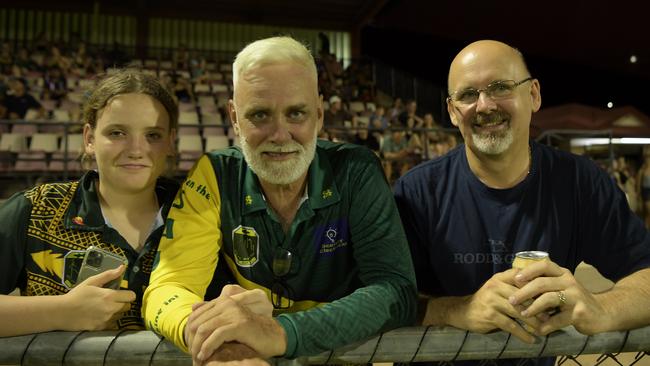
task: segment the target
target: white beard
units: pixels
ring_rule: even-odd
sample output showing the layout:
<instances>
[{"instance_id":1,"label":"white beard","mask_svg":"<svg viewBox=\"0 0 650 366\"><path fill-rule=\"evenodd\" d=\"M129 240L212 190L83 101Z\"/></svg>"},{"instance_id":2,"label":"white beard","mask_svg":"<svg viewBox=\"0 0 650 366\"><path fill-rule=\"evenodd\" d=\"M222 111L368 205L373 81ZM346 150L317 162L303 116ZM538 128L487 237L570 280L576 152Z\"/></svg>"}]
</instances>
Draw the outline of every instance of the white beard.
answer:
<instances>
[{"instance_id":1,"label":"white beard","mask_svg":"<svg viewBox=\"0 0 650 366\"><path fill-rule=\"evenodd\" d=\"M245 160L253 172L257 174L258 178L271 184L280 185L286 185L297 181L302 175L306 173L310 165L314 158L316 149L316 134L314 138L304 146L294 141L281 145L273 143L263 143L255 149L250 146L244 136L240 136L240 143ZM272 161L264 159L261 152L264 151L284 152L297 150L298 154L294 157L284 161Z\"/></svg>"},{"instance_id":2,"label":"white beard","mask_svg":"<svg viewBox=\"0 0 650 366\"><path fill-rule=\"evenodd\" d=\"M472 141L477 150L487 155L498 155L504 153L512 144L514 140L514 135L512 129L508 128L507 130L501 133L483 134L472 132Z\"/></svg>"}]
</instances>

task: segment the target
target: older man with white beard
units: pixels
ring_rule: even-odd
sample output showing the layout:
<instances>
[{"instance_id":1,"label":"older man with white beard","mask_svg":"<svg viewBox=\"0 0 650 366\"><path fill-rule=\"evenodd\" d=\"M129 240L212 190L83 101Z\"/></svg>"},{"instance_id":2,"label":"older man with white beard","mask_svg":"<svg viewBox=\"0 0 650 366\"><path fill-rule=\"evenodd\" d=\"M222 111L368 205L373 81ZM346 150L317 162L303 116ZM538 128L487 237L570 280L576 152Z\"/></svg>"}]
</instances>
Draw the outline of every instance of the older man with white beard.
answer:
<instances>
[{"instance_id":1,"label":"older man with white beard","mask_svg":"<svg viewBox=\"0 0 650 366\"><path fill-rule=\"evenodd\" d=\"M527 342L569 325L586 334L634 328L650 323L650 237L641 220L629 209L625 196L605 172L588 159L529 141L530 116L541 107L540 82L531 76L520 52L504 43L493 41L478 41L467 46L454 58L449 71L447 107L453 124L459 128L465 143L442 157L414 168L396 183L395 196L411 249L419 289L426 301L423 325L447 325L482 333L501 329ZM611 290L597 294L590 293L576 281L572 273L581 260L593 265L604 275L617 283ZM549 252L550 261L541 261L520 271L511 269L514 253L531 250ZM532 363L553 365L553 359L542 359ZM519 360L499 360L499 364L518 364Z\"/></svg>"},{"instance_id":2,"label":"older man with white beard","mask_svg":"<svg viewBox=\"0 0 650 366\"><path fill-rule=\"evenodd\" d=\"M241 144L241 150L235 147L207 154L200 159L186 180L171 211L144 303L143 312L148 326L191 353L196 363L208 363L238 358L282 356L294 357L318 353L366 338L377 333L414 322L416 299L415 279L406 239L392 195L376 156L367 149L354 145L317 141L316 137L323 124L322 96L318 95L316 67L310 52L302 45L289 37L275 37L253 42L239 53L233 65L234 92L229 111L234 130ZM220 296L209 302L202 301L217 267L231 274L237 284L224 287Z\"/></svg>"}]
</instances>

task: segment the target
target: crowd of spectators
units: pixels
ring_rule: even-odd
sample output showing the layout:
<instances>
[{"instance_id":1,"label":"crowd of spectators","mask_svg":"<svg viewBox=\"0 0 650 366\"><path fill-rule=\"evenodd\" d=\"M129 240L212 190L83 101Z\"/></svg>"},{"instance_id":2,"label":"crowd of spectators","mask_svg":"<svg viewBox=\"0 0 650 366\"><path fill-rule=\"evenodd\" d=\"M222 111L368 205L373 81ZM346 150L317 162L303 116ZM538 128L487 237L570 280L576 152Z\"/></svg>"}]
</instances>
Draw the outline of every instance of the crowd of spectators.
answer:
<instances>
[{"instance_id":1,"label":"crowd of spectators","mask_svg":"<svg viewBox=\"0 0 650 366\"><path fill-rule=\"evenodd\" d=\"M418 114L416 101L410 100L402 107L401 99L396 98L392 107L385 106L370 102L365 104L366 110L354 110L349 106L360 101L353 101L346 105L338 95L333 95L328 102L328 108L325 112L324 121L324 128L319 137L332 140L352 142L366 146L382 158L385 172L388 179L392 181L423 160L430 159L443 155L457 145L456 135L443 130L431 113Z\"/></svg>"},{"instance_id":2,"label":"crowd of spectators","mask_svg":"<svg viewBox=\"0 0 650 366\"><path fill-rule=\"evenodd\" d=\"M357 143L370 148L381 158L387 178L392 182L417 163L443 155L457 145L456 134L445 132L439 123L435 121L431 113L421 114L417 109L417 101L408 99L405 104L399 96L393 96L391 105L380 104L373 78L372 63L365 60L354 60L346 67L330 53L327 39L324 37L317 61L319 76L319 88L327 103L324 117L324 128L319 138Z\"/></svg>"},{"instance_id":3,"label":"crowd of spectators","mask_svg":"<svg viewBox=\"0 0 650 366\"><path fill-rule=\"evenodd\" d=\"M650 227L650 148L644 145L640 162L635 156L619 156L611 161L609 166L604 167L608 170L620 189L624 192L628 200L629 205L632 210L643 218L647 227Z\"/></svg>"},{"instance_id":4,"label":"crowd of spectators","mask_svg":"<svg viewBox=\"0 0 650 366\"><path fill-rule=\"evenodd\" d=\"M123 64L127 56L117 48L101 53L89 53L85 42L79 40L71 43L47 41L45 34L39 34L30 45L15 46L12 42L3 41L0 52L0 119L17 120L43 120L52 119L55 110L66 111L67 120L78 121L80 111L79 107L88 84L78 81L90 78L105 71L107 65ZM34 114L27 114L32 109Z\"/></svg>"},{"instance_id":5,"label":"crowd of spectators","mask_svg":"<svg viewBox=\"0 0 650 366\"><path fill-rule=\"evenodd\" d=\"M110 68L131 65L147 69L156 74L178 99L181 111L181 125L196 123L204 129L181 129L180 134L203 132L202 137L206 137L208 120L224 126L217 134L228 134L230 143L237 143L229 130L225 106L231 92L230 60L209 60L199 52L182 45L176 49L164 60L133 60L116 44L111 50L89 51L87 45L79 40L72 48L61 42L49 42L40 34L31 44L16 47L10 42L3 42L0 48L0 120L13 120L15 124L0 124L0 134L13 131L24 121L78 122L85 92L99 74L110 72ZM317 58L319 77L319 87L325 101L324 127L319 137L325 139L350 142L368 147L381 158L387 178L392 182L416 164L445 154L458 144L457 135L442 128L431 113L421 113L415 100L403 100L398 96L390 97L390 105L377 96L378 92L374 86L371 65L363 61L353 62L347 67L324 47ZM644 218L650 228L650 150L644 149L643 160L639 165L620 156L611 163L603 164L625 193L632 209ZM72 125L68 132L80 132L81 125Z\"/></svg>"},{"instance_id":6,"label":"crowd of spectators","mask_svg":"<svg viewBox=\"0 0 650 366\"><path fill-rule=\"evenodd\" d=\"M647 145L642 148L641 159L635 155L619 155L612 158L600 159L596 159L596 163L603 169L608 172L611 177L616 183L619 189L624 192L631 210L644 219L646 226L650 228L650 149Z\"/></svg>"},{"instance_id":7,"label":"crowd of spectators","mask_svg":"<svg viewBox=\"0 0 650 366\"><path fill-rule=\"evenodd\" d=\"M410 100L403 104L400 98L396 98L392 106L385 106L371 102L351 101L345 104L341 97L335 94L329 98L324 115L324 128L320 134L320 138L336 141L346 141L366 146L377 154L382 160L386 176L391 182L422 161L443 155L457 145L456 134L445 132L430 113L422 115L418 114L416 101ZM352 105L362 103L365 107L352 108Z\"/></svg>"},{"instance_id":8,"label":"crowd of spectators","mask_svg":"<svg viewBox=\"0 0 650 366\"><path fill-rule=\"evenodd\" d=\"M173 91L185 116L181 115L181 124L189 123L204 124L206 119L215 120L227 126L228 121L225 107L231 91L230 60L209 60L199 52L182 45L170 52L167 58L152 60L133 60L116 44L112 50L89 51L87 45L81 40L72 43L48 42L42 34L30 45L16 46L10 42L3 42L0 54L0 120L37 121L75 122L80 120L80 113L85 91L94 82L97 75L107 72L113 67L131 65L151 70ZM372 73L372 65L364 61L352 62L347 67L324 47L317 58L320 90L325 100L325 127L320 137L331 140L353 142L367 146L382 158L387 176L391 181L420 161L444 154L457 143L454 135L442 132L430 113L420 115L415 101L403 102L398 96L389 106L378 103ZM180 135L205 131L196 129L182 129ZM9 124L0 125L0 132L13 132ZM81 126L75 126L69 132L79 132ZM236 142L230 132L231 144ZM228 127L223 130L228 134Z\"/></svg>"}]
</instances>

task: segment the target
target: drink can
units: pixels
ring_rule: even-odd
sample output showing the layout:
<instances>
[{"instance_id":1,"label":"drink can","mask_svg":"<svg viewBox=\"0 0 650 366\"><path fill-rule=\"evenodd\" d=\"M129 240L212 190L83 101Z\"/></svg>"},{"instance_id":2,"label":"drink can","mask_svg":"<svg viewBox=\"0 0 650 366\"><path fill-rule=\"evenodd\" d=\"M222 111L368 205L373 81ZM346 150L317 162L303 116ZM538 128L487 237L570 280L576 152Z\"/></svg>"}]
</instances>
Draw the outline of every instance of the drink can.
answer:
<instances>
[{"instance_id":1,"label":"drink can","mask_svg":"<svg viewBox=\"0 0 650 366\"><path fill-rule=\"evenodd\" d=\"M515 257L512 264L512 268L515 268L521 270L532 264L542 261L546 261L550 260L548 253L543 251L523 251L515 254ZM527 324L522 320L516 319L519 324L527 331L532 334L534 334L534 329ZM524 302L520 304L526 308L532 304L534 300L533 299L529 299Z\"/></svg>"},{"instance_id":2,"label":"drink can","mask_svg":"<svg viewBox=\"0 0 650 366\"><path fill-rule=\"evenodd\" d=\"M545 261L550 260L548 252L540 251L523 251L515 254L515 257L512 264L512 268L523 269L532 264L541 261Z\"/></svg>"}]
</instances>

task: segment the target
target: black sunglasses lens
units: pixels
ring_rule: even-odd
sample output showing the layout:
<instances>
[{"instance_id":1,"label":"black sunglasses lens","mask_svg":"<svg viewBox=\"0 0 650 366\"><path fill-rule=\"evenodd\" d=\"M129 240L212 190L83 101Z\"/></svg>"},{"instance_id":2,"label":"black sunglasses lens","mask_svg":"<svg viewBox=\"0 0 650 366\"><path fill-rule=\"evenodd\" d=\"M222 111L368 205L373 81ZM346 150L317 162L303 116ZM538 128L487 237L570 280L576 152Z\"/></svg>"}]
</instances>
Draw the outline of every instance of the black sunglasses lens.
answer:
<instances>
[{"instance_id":1,"label":"black sunglasses lens","mask_svg":"<svg viewBox=\"0 0 650 366\"><path fill-rule=\"evenodd\" d=\"M280 277L287 275L290 271L292 259L292 253L285 249L280 248L275 252L272 264L272 271L275 276Z\"/></svg>"}]
</instances>

